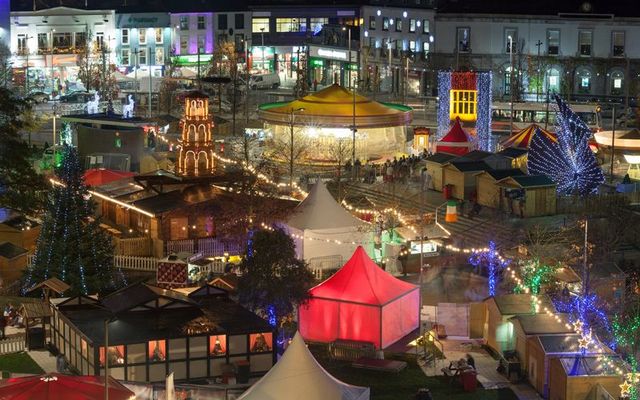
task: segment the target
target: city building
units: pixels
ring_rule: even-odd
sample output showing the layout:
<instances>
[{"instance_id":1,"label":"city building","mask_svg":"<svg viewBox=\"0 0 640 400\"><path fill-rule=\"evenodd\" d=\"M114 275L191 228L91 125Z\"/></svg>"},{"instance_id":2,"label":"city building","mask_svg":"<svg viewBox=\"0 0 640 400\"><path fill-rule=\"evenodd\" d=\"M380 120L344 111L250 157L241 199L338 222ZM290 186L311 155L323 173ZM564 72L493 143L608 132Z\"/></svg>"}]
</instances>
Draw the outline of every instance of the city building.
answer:
<instances>
[{"instance_id":1,"label":"city building","mask_svg":"<svg viewBox=\"0 0 640 400\"><path fill-rule=\"evenodd\" d=\"M36 10L14 9L11 13L11 46L14 83L25 87L27 91L38 90L54 94L64 94L70 91L91 89L86 82L81 81L79 62L81 58L105 67L115 61L112 50L115 46L117 37L115 29L115 11L111 9L99 10L90 10L60 6L51 8Z\"/></svg>"},{"instance_id":2,"label":"city building","mask_svg":"<svg viewBox=\"0 0 640 400\"><path fill-rule=\"evenodd\" d=\"M10 0L0 0L0 45L3 45L9 48L11 42L10 29L11 31L10 18ZM4 63L9 60L3 60Z\"/></svg>"}]
</instances>

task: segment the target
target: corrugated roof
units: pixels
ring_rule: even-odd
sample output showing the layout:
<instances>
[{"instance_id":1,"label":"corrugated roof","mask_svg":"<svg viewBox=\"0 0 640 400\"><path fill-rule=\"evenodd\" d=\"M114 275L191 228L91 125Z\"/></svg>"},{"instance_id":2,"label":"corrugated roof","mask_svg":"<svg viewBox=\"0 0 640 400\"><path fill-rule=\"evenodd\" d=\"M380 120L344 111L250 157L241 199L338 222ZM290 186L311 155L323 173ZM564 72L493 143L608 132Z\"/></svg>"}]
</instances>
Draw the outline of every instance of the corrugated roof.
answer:
<instances>
[{"instance_id":1,"label":"corrugated roof","mask_svg":"<svg viewBox=\"0 0 640 400\"><path fill-rule=\"evenodd\" d=\"M26 302L22 304L22 309L24 313L24 318L33 318L50 317L52 314L49 305L42 302L34 302L32 303Z\"/></svg>"},{"instance_id":2,"label":"corrugated roof","mask_svg":"<svg viewBox=\"0 0 640 400\"><path fill-rule=\"evenodd\" d=\"M549 354L560 353L579 353L581 352L578 341L581 339L581 335L575 334L568 334L566 335L543 335L537 336L540 344L545 353ZM594 349L590 349L590 353L594 351ZM607 350L602 352L608 352Z\"/></svg>"},{"instance_id":3,"label":"corrugated roof","mask_svg":"<svg viewBox=\"0 0 640 400\"><path fill-rule=\"evenodd\" d=\"M10 242L5 242L0 245L0 256L8 259L12 259L27 253L27 250Z\"/></svg>"},{"instance_id":4,"label":"corrugated roof","mask_svg":"<svg viewBox=\"0 0 640 400\"><path fill-rule=\"evenodd\" d=\"M522 176L516 176L512 177L518 184L524 188L552 186L556 186L556 183L551 180L550 178L545 175L524 175Z\"/></svg>"}]
</instances>

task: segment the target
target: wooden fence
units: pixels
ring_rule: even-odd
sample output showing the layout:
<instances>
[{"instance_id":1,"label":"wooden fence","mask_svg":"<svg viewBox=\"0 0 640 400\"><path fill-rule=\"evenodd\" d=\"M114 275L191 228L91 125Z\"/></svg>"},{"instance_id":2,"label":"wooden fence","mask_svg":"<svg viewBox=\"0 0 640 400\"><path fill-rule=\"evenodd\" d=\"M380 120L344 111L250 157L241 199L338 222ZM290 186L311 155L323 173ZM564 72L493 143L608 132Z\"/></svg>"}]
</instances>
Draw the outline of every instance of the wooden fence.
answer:
<instances>
[{"instance_id":1,"label":"wooden fence","mask_svg":"<svg viewBox=\"0 0 640 400\"><path fill-rule=\"evenodd\" d=\"M125 269L135 270L140 271L145 271L156 272L159 259L151 257L126 256L122 255L115 255L114 258L114 266L118 268Z\"/></svg>"},{"instance_id":2,"label":"wooden fence","mask_svg":"<svg viewBox=\"0 0 640 400\"><path fill-rule=\"evenodd\" d=\"M22 334L12 336L0 341L0 354L7 354L20 352L25 350L26 348L25 336Z\"/></svg>"},{"instance_id":3,"label":"wooden fence","mask_svg":"<svg viewBox=\"0 0 640 400\"><path fill-rule=\"evenodd\" d=\"M200 239L190 239L171 241L167 241L166 248L167 254L184 252L191 253L200 253L205 257L219 257L225 255L225 253L231 255L239 255L243 250L242 245L236 241L229 241L210 238L204 238Z\"/></svg>"},{"instance_id":4,"label":"wooden fence","mask_svg":"<svg viewBox=\"0 0 640 400\"><path fill-rule=\"evenodd\" d=\"M152 255L152 242L151 238L147 237L138 237L134 238L114 238L114 254L118 255L129 256L148 256Z\"/></svg>"}]
</instances>

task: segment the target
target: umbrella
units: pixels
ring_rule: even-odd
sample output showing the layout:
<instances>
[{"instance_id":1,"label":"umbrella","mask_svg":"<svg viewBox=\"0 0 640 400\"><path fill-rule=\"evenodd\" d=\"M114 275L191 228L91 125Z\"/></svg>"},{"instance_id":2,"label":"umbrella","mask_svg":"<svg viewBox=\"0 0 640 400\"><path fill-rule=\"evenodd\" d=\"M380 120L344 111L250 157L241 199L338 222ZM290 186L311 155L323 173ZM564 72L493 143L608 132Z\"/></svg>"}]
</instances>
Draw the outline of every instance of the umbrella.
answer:
<instances>
[{"instance_id":1,"label":"umbrella","mask_svg":"<svg viewBox=\"0 0 640 400\"><path fill-rule=\"evenodd\" d=\"M104 398L105 389L104 384L104 377L94 376L72 376L55 373L44 375L14 378L0 380L0 400L81 400L94 399L99 400ZM135 394L113 378L109 376L109 400L129 400L135 398Z\"/></svg>"}]
</instances>

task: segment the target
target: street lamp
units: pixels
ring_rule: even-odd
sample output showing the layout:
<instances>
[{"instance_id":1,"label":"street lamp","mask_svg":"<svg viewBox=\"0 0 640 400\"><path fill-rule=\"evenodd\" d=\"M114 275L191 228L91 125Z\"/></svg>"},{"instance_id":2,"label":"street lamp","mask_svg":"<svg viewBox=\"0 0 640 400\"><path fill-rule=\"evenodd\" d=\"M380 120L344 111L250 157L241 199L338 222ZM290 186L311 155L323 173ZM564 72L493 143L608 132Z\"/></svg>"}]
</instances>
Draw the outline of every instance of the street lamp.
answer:
<instances>
[{"instance_id":1,"label":"street lamp","mask_svg":"<svg viewBox=\"0 0 640 400\"><path fill-rule=\"evenodd\" d=\"M514 79L513 81L514 72L515 74L513 63L513 38L510 34L508 37L509 44L510 64L510 72L509 76L510 82L509 86L510 92L510 130L509 135L513 134L513 117L514 109L513 111L514 105L513 106L514 99L513 92L514 90L513 85Z\"/></svg>"},{"instance_id":2,"label":"street lamp","mask_svg":"<svg viewBox=\"0 0 640 400\"><path fill-rule=\"evenodd\" d=\"M356 157L355 155L356 151L356 134L357 130L356 121L356 90L355 83L352 88L351 72L348 68L349 83L349 87L352 91L352 118L353 118L351 127L352 133L352 160L351 160L353 168L352 169L352 179L356 180L355 179L356 175L356 169L355 165ZM346 27L342 27L343 31L347 29L348 35L348 52L349 56L348 67L349 69L352 64L351 51L351 29Z\"/></svg>"},{"instance_id":3,"label":"street lamp","mask_svg":"<svg viewBox=\"0 0 640 400\"><path fill-rule=\"evenodd\" d=\"M290 151L289 170L290 174L289 185L292 191L293 189L293 177L294 155L294 135L295 115L297 112L301 112L305 111L305 108L296 108L298 109L291 108L290 113Z\"/></svg>"},{"instance_id":4,"label":"street lamp","mask_svg":"<svg viewBox=\"0 0 640 400\"><path fill-rule=\"evenodd\" d=\"M52 107L53 113L52 135L53 139L52 144L52 155L53 159L52 162L54 168L56 165L56 131L56 118L58 117L58 113L60 108L59 103L55 102Z\"/></svg>"}]
</instances>

